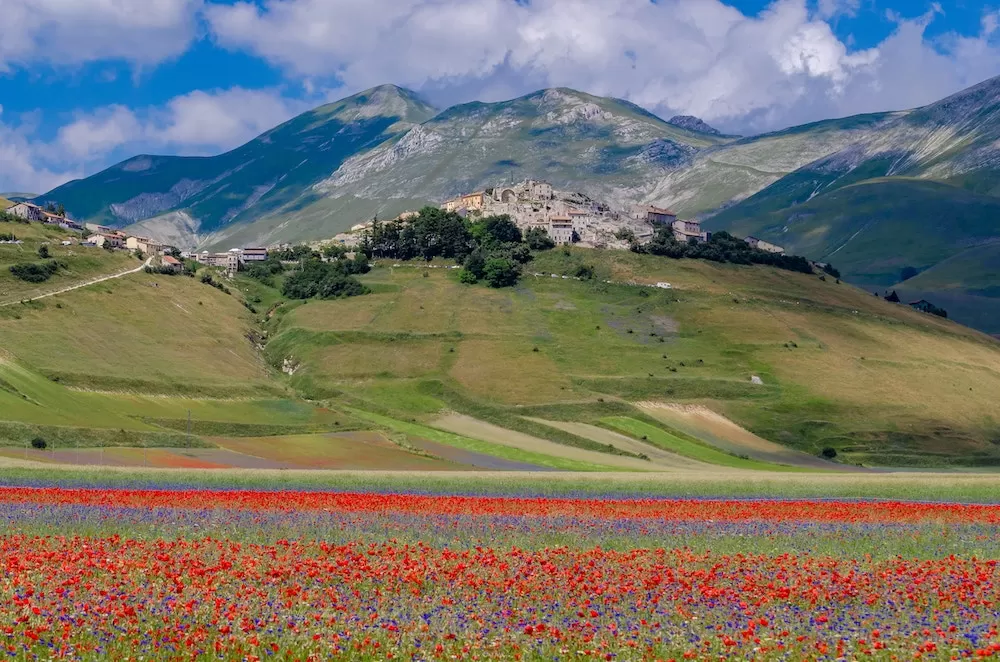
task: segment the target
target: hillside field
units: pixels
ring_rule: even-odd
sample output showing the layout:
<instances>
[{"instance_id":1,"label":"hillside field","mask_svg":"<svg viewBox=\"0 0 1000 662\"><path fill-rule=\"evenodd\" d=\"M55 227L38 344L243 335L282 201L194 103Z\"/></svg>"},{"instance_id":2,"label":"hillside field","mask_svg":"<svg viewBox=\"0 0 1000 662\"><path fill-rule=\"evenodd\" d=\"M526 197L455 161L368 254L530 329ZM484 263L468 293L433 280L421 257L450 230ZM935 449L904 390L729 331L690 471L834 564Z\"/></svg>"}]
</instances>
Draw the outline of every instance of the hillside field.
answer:
<instances>
[{"instance_id":1,"label":"hillside field","mask_svg":"<svg viewBox=\"0 0 1000 662\"><path fill-rule=\"evenodd\" d=\"M138 273L0 311L0 443L7 457L135 466L437 470L467 469L678 472L803 472L851 470L856 465L985 467L1000 464L1000 413L992 395L1000 390L1000 344L976 331L887 302L840 282L771 269L579 249L559 249L537 255L518 287L500 290L462 284L447 263L381 263L363 278L373 293L343 300L286 302L277 291L241 276L229 284L229 295L194 278ZM41 455L26 446L40 435L54 451L77 448L76 455ZM594 267L599 278L587 282L563 277L584 263ZM102 251L100 268L114 271L121 256ZM628 283L671 282L669 291ZM824 449L836 449L836 463L817 458ZM157 457L129 449L161 448ZM670 411L704 412L682 418Z\"/></svg>"}]
</instances>

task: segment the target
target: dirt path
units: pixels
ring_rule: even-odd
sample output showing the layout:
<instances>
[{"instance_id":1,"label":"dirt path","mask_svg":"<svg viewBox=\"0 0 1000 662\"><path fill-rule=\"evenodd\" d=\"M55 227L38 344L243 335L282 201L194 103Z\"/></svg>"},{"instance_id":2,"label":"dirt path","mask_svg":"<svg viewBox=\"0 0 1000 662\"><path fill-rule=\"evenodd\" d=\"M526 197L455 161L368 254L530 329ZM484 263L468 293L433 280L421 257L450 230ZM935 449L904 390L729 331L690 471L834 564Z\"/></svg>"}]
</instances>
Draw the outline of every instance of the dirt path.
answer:
<instances>
[{"instance_id":1,"label":"dirt path","mask_svg":"<svg viewBox=\"0 0 1000 662\"><path fill-rule=\"evenodd\" d=\"M140 272L147 266L151 264L153 258L149 257L146 261L137 268L109 275L63 288L58 290L35 296L4 303L0 303L0 307L8 306L18 304L22 302L28 302L64 293L109 280Z\"/></svg>"},{"instance_id":2,"label":"dirt path","mask_svg":"<svg viewBox=\"0 0 1000 662\"><path fill-rule=\"evenodd\" d=\"M523 450L571 460L635 471L660 471L677 470L636 458L615 455L582 449L542 439L507 429L460 414L450 414L432 421L431 426L447 431L473 438Z\"/></svg>"},{"instance_id":3,"label":"dirt path","mask_svg":"<svg viewBox=\"0 0 1000 662\"><path fill-rule=\"evenodd\" d=\"M653 464L669 469L710 470L719 471L720 467L712 465L678 455L649 444L643 443L619 433L596 426L575 422L553 421L544 419L530 418L528 419L575 435L605 445L610 444L622 450L634 453L642 453L649 457Z\"/></svg>"},{"instance_id":4,"label":"dirt path","mask_svg":"<svg viewBox=\"0 0 1000 662\"><path fill-rule=\"evenodd\" d=\"M679 430L725 451L762 461L816 469L847 471L851 468L827 461L764 439L754 434L725 417L703 406L648 401L634 403L636 407L653 417Z\"/></svg>"}]
</instances>

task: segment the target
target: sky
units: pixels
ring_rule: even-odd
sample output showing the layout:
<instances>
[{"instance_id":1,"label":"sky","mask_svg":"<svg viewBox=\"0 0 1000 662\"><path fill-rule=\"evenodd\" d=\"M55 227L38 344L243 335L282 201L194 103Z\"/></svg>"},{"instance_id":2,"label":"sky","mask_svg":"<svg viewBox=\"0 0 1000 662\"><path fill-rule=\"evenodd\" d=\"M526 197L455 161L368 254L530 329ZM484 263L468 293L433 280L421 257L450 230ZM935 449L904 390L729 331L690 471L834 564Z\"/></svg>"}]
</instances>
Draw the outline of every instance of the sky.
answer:
<instances>
[{"instance_id":1,"label":"sky","mask_svg":"<svg viewBox=\"0 0 1000 662\"><path fill-rule=\"evenodd\" d=\"M43 192L139 153L210 155L231 149L300 112L380 84L393 83L415 90L439 107L472 100L501 101L547 87L565 86L595 94L628 99L667 119L676 114L695 115L728 133L750 135L826 118L925 105L1000 73L1000 0L764 0L0 0L0 192Z\"/></svg>"}]
</instances>

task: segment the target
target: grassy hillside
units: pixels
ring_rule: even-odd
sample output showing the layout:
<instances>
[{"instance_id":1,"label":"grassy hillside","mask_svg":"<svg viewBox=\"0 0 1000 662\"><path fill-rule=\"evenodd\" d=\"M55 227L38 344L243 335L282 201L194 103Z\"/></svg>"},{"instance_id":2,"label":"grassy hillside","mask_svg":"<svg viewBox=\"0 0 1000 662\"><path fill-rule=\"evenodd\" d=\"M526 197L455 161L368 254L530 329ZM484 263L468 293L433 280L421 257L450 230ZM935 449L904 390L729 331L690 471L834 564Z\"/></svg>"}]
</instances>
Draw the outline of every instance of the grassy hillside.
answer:
<instances>
[{"instance_id":1,"label":"grassy hillside","mask_svg":"<svg viewBox=\"0 0 1000 662\"><path fill-rule=\"evenodd\" d=\"M519 287L503 290L463 285L445 264L383 264L364 277L373 293L344 300L287 302L274 290L240 277L226 294L193 278L136 274L0 311L0 444L28 454L25 443L39 434L58 447L100 446L173 448L149 460L164 466L272 468L288 467L369 468L375 456L384 468L447 468L690 471L825 468L815 455L832 446L842 461L902 465L998 465L1000 416L994 397L1000 386L1000 344L974 331L885 301L845 284L790 272L614 252L561 249L538 255ZM600 279L586 282L559 277L586 263L595 267ZM697 406L691 420L667 416L675 405ZM673 283L670 291L619 283L631 281ZM107 462L135 463L140 455L123 450ZM104 456L79 452L79 462L104 461ZM346 430L378 432L377 436L344 436ZM252 315L242 304L245 296L261 311ZM717 422L718 413L749 429ZM765 440L776 441L802 453L779 449Z\"/></svg>"},{"instance_id":2,"label":"grassy hillside","mask_svg":"<svg viewBox=\"0 0 1000 662\"><path fill-rule=\"evenodd\" d=\"M992 394L1000 387L1000 344L974 331L878 299L843 283L773 270L607 252L557 251L539 258L532 268L553 273L568 272L581 262L594 263L605 279L672 282L672 291L530 276L515 290L498 291L460 285L451 270L383 267L366 277L377 293L353 299L292 305L275 317L267 356L275 364L288 360L300 366L290 383L311 397L336 397L395 415L431 419L445 407L526 432L537 431L529 417L599 424L628 403L647 400L706 404L765 437L814 453L829 445L853 460L888 463L1000 462L994 441L1000 433L1000 414ZM750 376L761 376L764 386L751 385Z\"/></svg>"},{"instance_id":3,"label":"grassy hillside","mask_svg":"<svg viewBox=\"0 0 1000 662\"><path fill-rule=\"evenodd\" d=\"M867 287L883 289L897 285L906 266L925 273L904 287L942 305L958 320L985 330L1000 329L1000 309L989 301L1000 289L1000 272L990 264L1000 237L1000 199L934 181L905 178L881 178L862 181L816 196L806 202L776 211L768 211L776 196L748 202L713 219L713 226L732 228L736 233L753 234L775 241L790 251L821 261L832 261L848 279ZM957 303L965 297L966 301L952 309L943 303L946 298ZM973 299L986 299L976 305Z\"/></svg>"},{"instance_id":4,"label":"grassy hillside","mask_svg":"<svg viewBox=\"0 0 1000 662\"><path fill-rule=\"evenodd\" d=\"M85 248L78 245L81 234L65 231L58 227L34 223L26 224L22 223L0 222L0 234L14 234L23 244L0 244L0 306L49 292L55 291L79 282L137 267L141 264L135 257L124 252L110 253L99 248ZM62 266L49 280L41 283L26 282L13 276L9 267L19 263L43 263L37 251L43 244L47 246L52 259L58 260ZM74 245L62 246L62 240L72 240ZM0 307L0 315L5 314Z\"/></svg>"}]
</instances>

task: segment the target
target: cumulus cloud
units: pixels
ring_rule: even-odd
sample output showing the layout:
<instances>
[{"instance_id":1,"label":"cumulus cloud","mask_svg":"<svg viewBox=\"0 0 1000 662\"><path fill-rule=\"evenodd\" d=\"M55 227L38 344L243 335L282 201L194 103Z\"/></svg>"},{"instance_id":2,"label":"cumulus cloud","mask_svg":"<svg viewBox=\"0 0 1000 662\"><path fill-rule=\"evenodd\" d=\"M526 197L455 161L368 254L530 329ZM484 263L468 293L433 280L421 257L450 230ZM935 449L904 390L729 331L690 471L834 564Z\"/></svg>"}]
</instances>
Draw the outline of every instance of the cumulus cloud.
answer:
<instances>
[{"instance_id":1,"label":"cumulus cloud","mask_svg":"<svg viewBox=\"0 0 1000 662\"><path fill-rule=\"evenodd\" d=\"M2 0L0 4L3 26L3 37L0 41L0 70L9 69L12 64L47 62L56 65L68 65L108 59L123 59L139 64L152 64L183 53L196 35L197 17L203 0Z\"/></svg>"},{"instance_id":2,"label":"cumulus cloud","mask_svg":"<svg viewBox=\"0 0 1000 662\"><path fill-rule=\"evenodd\" d=\"M861 0L775 0L757 16L748 16L720 0L533 0L529 3L504 0L243 0L232 4L206 4L205 15L216 40L226 47L250 51L301 78L335 77L348 92L391 81L422 90L447 103L472 99L496 100L548 86L569 86L595 93L624 97L661 113L694 114L727 127L747 131L766 130L840 114L926 103L1000 72L995 63L997 47L989 37L997 30L998 16L984 15L982 33L971 37L950 36L930 43L923 31L939 9L909 22L898 17L896 32L877 48L855 51L835 35L828 21L835 16L855 14ZM919 71L909 79L912 90L900 96L901 74L910 74L917 62L932 64L930 85Z\"/></svg>"},{"instance_id":3,"label":"cumulus cloud","mask_svg":"<svg viewBox=\"0 0 1000 662\"><path fill-rule=\"evenodd\" d=\"M287 99L276 89L249 90L238 87L207 92L198 91L175 97L162 106L134 110L117 104L80 113L57 130L53 139L47 141L38 137L36 117L32 116L7 124L0 121L0 161L6 165L0 172L0 190L26 190L44 192L70 179L90 174L114 161L140 152L163 151L178 154L202 155L215 154L238 146L319 102L314 99Z\"/></svg>"}]
</instances>

